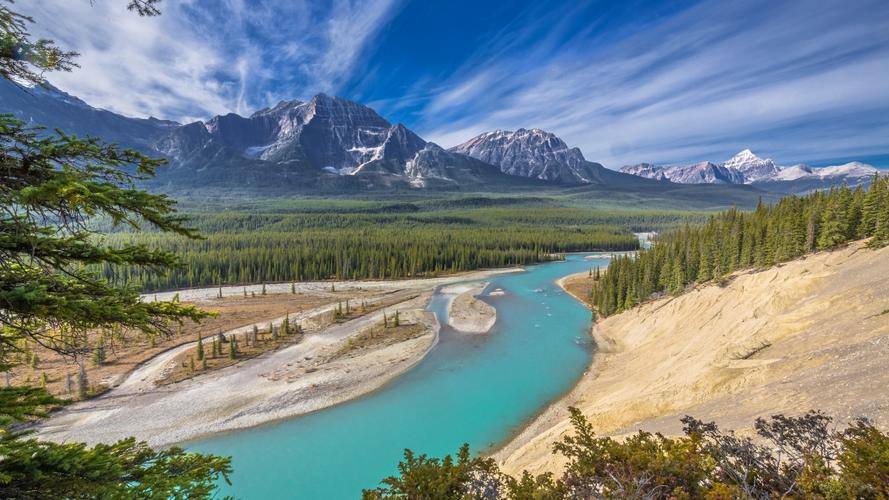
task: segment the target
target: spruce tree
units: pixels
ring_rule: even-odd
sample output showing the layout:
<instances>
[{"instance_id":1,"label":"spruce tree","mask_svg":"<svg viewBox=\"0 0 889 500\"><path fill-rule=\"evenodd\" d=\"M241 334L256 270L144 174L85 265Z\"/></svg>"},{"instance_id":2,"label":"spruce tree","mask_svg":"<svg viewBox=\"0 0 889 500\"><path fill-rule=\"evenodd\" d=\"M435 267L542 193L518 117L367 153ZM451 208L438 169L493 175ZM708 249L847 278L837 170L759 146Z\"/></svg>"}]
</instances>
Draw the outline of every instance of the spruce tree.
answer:
<instances>
[{"instance_id":1,"label":"spruce tree","mask_svg":"<svg viewBox=\"0 0 889 500\"><path fill-rule=\"evenodd\" d=\"M205 356L203 344L202 340L203 339L199 331L198 335L196 351L197 359L199 360L203 360Z\"/></svg>"},{"instance_id":2,"label":"spruce tree","mask_svg":"<svg viewBox=\"0 0 889 500\"><path fill-rule=\"evenodd\" d=\"M77 395L79 399L85 399L88 394L88 384L87 375L83 360L82 358L78 360L78 389Z\"/></svg>"},{"instance_id":3,"label":"spruce tree","mask_svg":"<svg viewBox=\"0 0 889 500\"><path fill-rule=\"evenodd\" d=\"M174 210L174 200L138 189L165 161L149 158L136 151L102 143L99 139L67 135L62 131L48 131L0 114L0 234L4 235L0 251L0 292L4 327L0 328L0 346L18 346L22 340L45 340L48 331L64 332L45 346L64 355L74 355L78 363L78 396L88 396L84 341L89 332L120 327L141 331L153 342L157 335L172 335L171 326L184 319L199 320L207 315L195 308L177 303L142 300L134 287L118 286L88 269L92 265L115 271L124 265L150 270L174 267L178 260L170 253L137 245L105 245L105 239L95 237L93 220L107 219L113 226L128 225L136 229L152 227L186 236L196 236ZM45 416L45 409L59 402L44 389L8 388L2 392L3 475L3 498L131 498L149 495L159 498L204 498L212 496L218 479L228 480L231 459L187 453L177 448L156 452L132 439L95 447L74 443L59 444L40 441L24 433L8 432L7 426L35 416ZM33 20L10 9L11 2L1 2L0 13L0 78L44 86L44 72L74 69L76 54L59 49L51 40L33 40L27 27ZM142 15L159 15L158 0L127 0L128 8ZM0 365L8 365L16 353L14 348L0 350Z\"/></svg>"}]
</instances>

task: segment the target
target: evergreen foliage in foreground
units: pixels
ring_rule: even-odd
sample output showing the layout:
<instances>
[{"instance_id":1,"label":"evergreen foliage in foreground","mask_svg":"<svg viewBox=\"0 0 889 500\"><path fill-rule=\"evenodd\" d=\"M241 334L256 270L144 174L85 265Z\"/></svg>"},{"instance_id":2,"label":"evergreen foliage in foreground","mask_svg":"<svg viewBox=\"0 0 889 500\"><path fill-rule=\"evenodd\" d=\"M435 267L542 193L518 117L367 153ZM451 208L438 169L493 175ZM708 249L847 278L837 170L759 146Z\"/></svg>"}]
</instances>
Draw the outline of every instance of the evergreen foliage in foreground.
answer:
<instances>
[{"instance_id":1,"label":"evergreen foliage in foreground","mask_svg":"<svg viewBox=\"0 0 889 500\"><path fill-rule=\"evenodd\" d=\"M0 498L44 499L55 498L171 498L184 499L211 498L216 494L219 480L228 482L231 471L230 458L192 453L177 447L155 452L145 442L136 442L132 437L109 445L101 444L91 448L81 443L69 443L61 444L35 440L24 433L13 430L11 426L34 418L45 417L47 410L64 403L40 388L0 388Z\"/></svg>"},{"instance_id":2,"label":"evergreen foliage in foreground","mask_svg":"<svg viewBox=\"0 0 889 500\"><path fill-rule=\"evenodd\" d=\"M193 237L169 198L138 190L136 183L151 176L163 162L95 139L70 136L60 131L51 134L0 113L0 371L9 370L16 350L33 343L80 358L79 394L87 392L82 359L89 351L87 332L127 326L152 335L168 333L171 325L186 319L199 320L207 313L175 302L143 302L134 290L115 286L83 268L88 265L127 264L159 269L176 264L173 255L139 246L107 247L96 242L85 221L90 217L105 216L114 224L151 227ZM45 416L48 410L63 403L41 388L0 388L0 498L32 499L107 498L203 499L215 496L219 479L227 481L231 470L229 458L185 452L178 447L157 452L131 438L110 445L62 444L38 441L13 426ZM11 2L0 2L0 78L43 84L42 72L73 69L75 54L61 50L48 40L32 40L26 28L31 19L10 9ZM158 15L157 0L131 0L127 6L141 15ZM95 362L105 362L101 349ZM36 367L38 360L32 355L31 364Z\"/></svg>"},{"instance_id":3,"label":"evergreen foliage in foreground","mask_svg":"<svg viewBox=\"0 0 889 500\"><path fill-rule=\"evenodd\" d=\"M382 480L380 488L364 490L362 498L369 500L389 498L486 499L669 499L700 498L715 499L822 498L826 499L889 498L889 435L882 433L864 419L858 419L843 431L832 430L830 418L814 411L800 417L775 416L756 420L757 441L720 431L716 425L684 417L684 437L670 438L642 431L622 441L595 435L590 424L577 409L571 408L571 419L575 432L555 445L554 452L568 459L563 475L557 478L550 474L534 476L526 471L519 479L502 473L493 459L470 456L468 445L462 447L456 457L432 458L405 450L404 459L398 466L399 474Z\"/></svg>"},{"instance_id":4,"label":"evergreen foliage in foreground","mask_svg":"<svg viewBox=\"0 0 889 500\"><path fill-rule=\"evenodd\" d=\"M870 247L880 247L889 244L889 176L875 177L869 189L842 187L801 197L792 196L784 198L773 206L759 205L755 211L747 213L733 209L715 215L705 224L670 232L659 238L651 249L643 250L633 257L627 256L613 259L602 277L592 287L592 300L599 313L606 316L631 308L659 292L679 294L691 283L720 279L736 270L755 267L762 268L793 259L814 251L830 249L856 239L871 238Z\"/></svg>"}]
</instances>

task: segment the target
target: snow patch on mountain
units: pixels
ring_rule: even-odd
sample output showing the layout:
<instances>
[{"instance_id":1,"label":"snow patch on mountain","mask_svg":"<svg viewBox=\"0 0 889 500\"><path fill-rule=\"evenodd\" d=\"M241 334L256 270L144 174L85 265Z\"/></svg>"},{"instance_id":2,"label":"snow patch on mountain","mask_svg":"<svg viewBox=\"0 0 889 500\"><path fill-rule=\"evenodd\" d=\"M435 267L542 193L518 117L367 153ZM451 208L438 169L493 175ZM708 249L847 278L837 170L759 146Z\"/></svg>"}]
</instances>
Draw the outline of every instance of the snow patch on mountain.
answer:
<instances>
[{"instance_id":1,"label":"snow patch on mountain","mask_svg":"<svg viewBox=\"0 0 889 500\"><path fill-rule=\"evenodd\" d=\"M621 172L656 180L668 180L675 183L690 184L708 183L713 184L757 184L814 180L842 182L846 180L856 181L870 177L879 172L875 167L859 162L852 162L841 165L818 168L803 164L784 167L777 165L773 160L760 158L749 149L745 149L723 163L715 164L707 161L688 165L662 165L647 163L622 167Z\"/></svg>"},{"instance_id":2,"label":"snow patch on mountain","mask_svg":"<svg viewBox=\"0 0 889 500\"><path fill-rule=\"evenodd\" d=\"M499 167L503 172L511 175L572 183L589 183L593 181L587 162L578 148L570 148L564 141L553 134L536 128L528 129L521 128L515 131L498 130L483 133L449 150L453 152L460 153Z\"/></svg>"}]
</instances>

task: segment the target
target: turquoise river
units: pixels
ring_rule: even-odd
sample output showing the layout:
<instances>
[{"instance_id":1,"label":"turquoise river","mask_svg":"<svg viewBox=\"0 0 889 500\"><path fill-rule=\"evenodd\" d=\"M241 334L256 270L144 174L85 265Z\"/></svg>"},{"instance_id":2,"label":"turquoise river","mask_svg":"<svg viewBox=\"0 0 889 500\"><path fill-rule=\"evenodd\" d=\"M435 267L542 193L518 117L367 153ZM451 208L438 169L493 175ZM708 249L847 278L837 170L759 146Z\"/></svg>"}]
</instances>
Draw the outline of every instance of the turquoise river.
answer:
<instances>
[{"instance_id":1,"label":"turquoise river","mask_svg":"<svg viewBox=\"0 0 889 500\"><path fill-rule=\"evenodd\" d=\"M380 479L393 473L405 447L434 456L455 452L464 441L476 452L483 452L504 443L548 404L569 390L589 365L593 349L588 334L590 312L554 283L558 278L608 264L606 259L572 253L565 261L529 266L526 271L492 277L487 291L502 287L506 295L483 297L498 310L497 323L487 335L466 335L443 326L439 343L420 364L379 390L358 399L314 413L247 430L224 434L188 444L187 449L233 456L232 486L225 486L222 493L245 499L358 499L363 488L376 487ZM446 298L436 294L428 307L446 324Z\"/></svg>"}]
</instances>

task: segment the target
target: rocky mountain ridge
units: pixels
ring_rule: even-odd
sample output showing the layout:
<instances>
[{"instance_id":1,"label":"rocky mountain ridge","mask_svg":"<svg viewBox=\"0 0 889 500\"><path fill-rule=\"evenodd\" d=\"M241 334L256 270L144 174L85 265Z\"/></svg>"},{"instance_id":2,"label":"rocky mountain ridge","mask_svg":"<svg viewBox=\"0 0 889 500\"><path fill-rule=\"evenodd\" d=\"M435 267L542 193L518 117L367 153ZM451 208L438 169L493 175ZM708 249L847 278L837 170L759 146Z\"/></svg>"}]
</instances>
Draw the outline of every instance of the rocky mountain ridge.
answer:
<instances>
[{"instance_id":1,"label":"rocky mountain ridge","mask_svg":"<svg viewBox=\"0 0 889 500\"><path fill-rule=\"evenodd\" d=\"M860 162L852 162L842 165L823 167L813 167L803 164L784 167L777 165L773 160L760 158L747 148L726 161L717 163L707 161L685 165L665 165L646 163L621 167L621 172L651 179L666 180L674 183L689 184L747 184L767 190L794 193L798 193L843 184L855 186L868 183L872 177L880 171L874 167Z\"/></svg>"}]
</instances>

